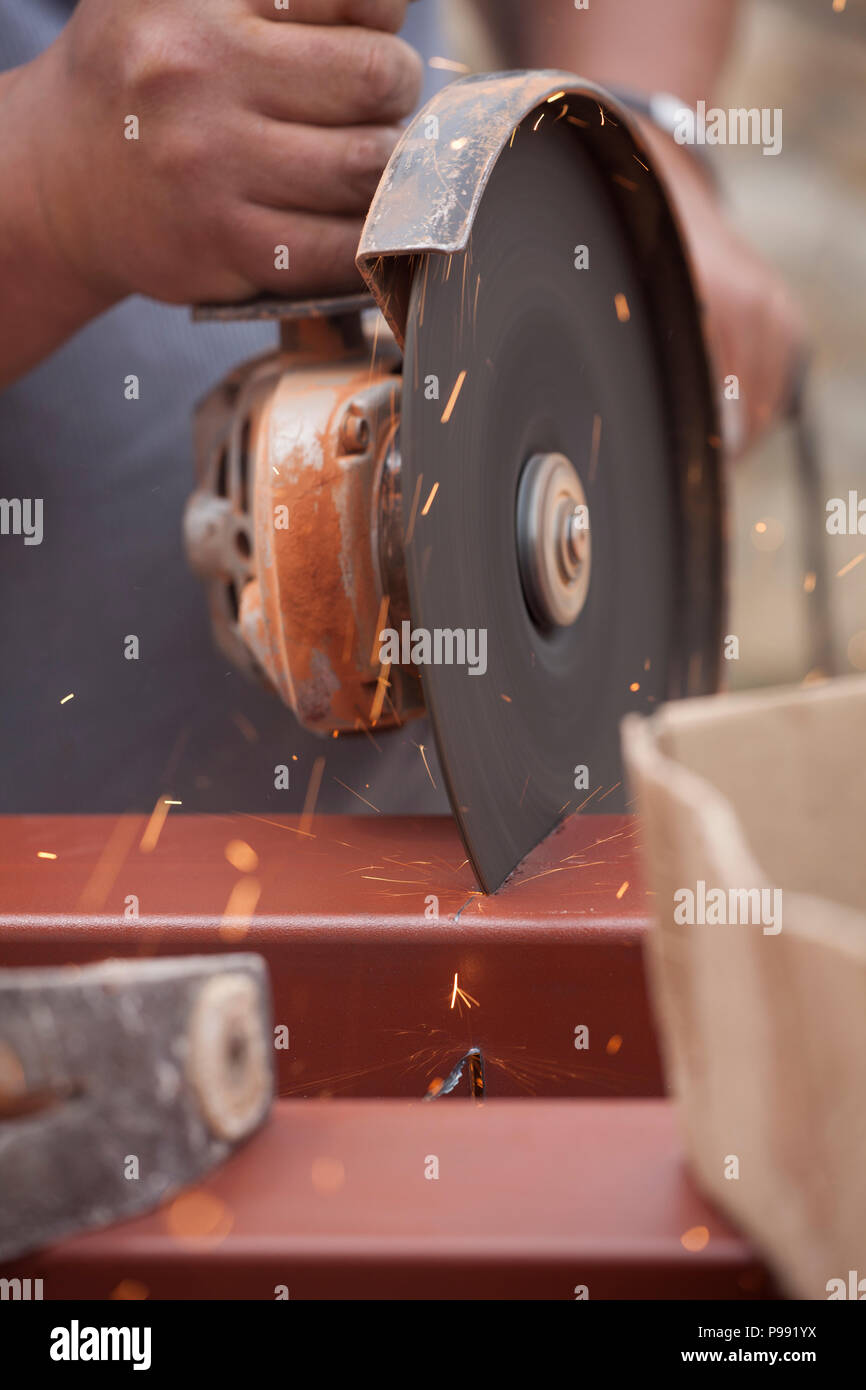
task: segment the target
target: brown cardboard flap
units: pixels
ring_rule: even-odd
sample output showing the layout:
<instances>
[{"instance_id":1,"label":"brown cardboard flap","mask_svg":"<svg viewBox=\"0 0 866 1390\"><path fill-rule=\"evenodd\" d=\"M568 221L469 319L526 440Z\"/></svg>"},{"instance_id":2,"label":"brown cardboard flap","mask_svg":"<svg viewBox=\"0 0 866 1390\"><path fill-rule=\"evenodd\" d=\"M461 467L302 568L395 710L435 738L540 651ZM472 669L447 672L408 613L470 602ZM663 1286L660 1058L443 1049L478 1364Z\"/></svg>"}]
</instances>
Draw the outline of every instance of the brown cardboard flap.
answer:
<instances>
[{"instance_id":1,"label":"brown cardboard flap","mask_svg":"<svg viewBox=\"0 0 866 1390\"><path fill-rule=\"evenodd\" d=\"M702 1184L759 1242L793 1294L824 1299L855 1270L866 1281L866 782L866 679L857 677L809 689L795 688L671 704L648 720L629 718L623 728L625 759L642 814L658 924L650 936L650 977L670 1083L678 1098L691 1157Z\"/></svg>"}]
</instances>

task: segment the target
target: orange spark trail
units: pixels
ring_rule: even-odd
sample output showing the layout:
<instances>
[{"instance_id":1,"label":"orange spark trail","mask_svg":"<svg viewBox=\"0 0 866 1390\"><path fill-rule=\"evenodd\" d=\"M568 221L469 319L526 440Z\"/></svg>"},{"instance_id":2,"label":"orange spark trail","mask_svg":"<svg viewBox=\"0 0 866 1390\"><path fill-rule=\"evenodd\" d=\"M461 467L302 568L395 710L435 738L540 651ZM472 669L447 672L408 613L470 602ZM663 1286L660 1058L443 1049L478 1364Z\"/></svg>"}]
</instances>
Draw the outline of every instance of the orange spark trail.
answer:
<instances>
[{"instance_id":1,"label":"orange spark trail","mask_svg":"<svg viewBox=\"0 0 866 1390\"><path fill-rule=\"evenodd\" d=\"M427 761L424 745L417 745L429 778L434 789L436 789L436 784Z\"/></svg>"},{"instance_id":2,"label":"orange spark trail","mask_svg":"<svg viewBox=\"0 0 866 1390\"><path fill-rule=\"evenodd\" d=\"M407 547L412 539L414 532L418 505L423 478L423 474L419 474L415 487L410 512L409 522L407 528L404 539L404 543Z\"/></svg>"},{"instance_id":3,"label":"orange spark trail","mask_svg":"<svg viewBox=\"0 0 866 1390\"><path fill-rule=\"evenodd\" d=\"M448 423L451 417L458 398L461 391L468 372L464 369L459 373L450 397L441 418L441 423Z\"/></svg>"},{"instance_id":4,"label":"orange spark trail","mask_svg":"<svg viewBox=\"0 0 866 1390\"><path fill-rule=\"evenodd\" d=\"M840 578L845 576L848 573L866 557L866 552L861 552L838 571L836 577Z\"/></svg>"},{"instance_id":5,"label":"orange spark trail","mask_svg":"<svg viewBox=\"0 0 866 1390\"><path fill-rule=\"evenodd\" d=\"M370 713L370 724L374 727L380 717L389 681L391 663L383 663L380 667L380 671Z\"/></svg>"},{"instance_id":6,"label":"orange spark trail","mask_svg":"<svg viewBox=\"0 0 866 1390\"><path fill-rule=\"evenodd\" d=\"M163 797L159 797L139 843L139 848L142 853L150 853L155 849L161 834L171 804L176 804Z\"/></svg>"},{"instance_id":7,"label":"orange spark trail","mask_svg":"<svg viewBox=\"0 0 866 1390\"><path fill-rule=\"evenodd\" d=\"M361 794L354 790L334 775L333 779L346 790L377 812L380 813L379 808L376 808L368 799L364 798Z\"/></svg>"}]
</instances>

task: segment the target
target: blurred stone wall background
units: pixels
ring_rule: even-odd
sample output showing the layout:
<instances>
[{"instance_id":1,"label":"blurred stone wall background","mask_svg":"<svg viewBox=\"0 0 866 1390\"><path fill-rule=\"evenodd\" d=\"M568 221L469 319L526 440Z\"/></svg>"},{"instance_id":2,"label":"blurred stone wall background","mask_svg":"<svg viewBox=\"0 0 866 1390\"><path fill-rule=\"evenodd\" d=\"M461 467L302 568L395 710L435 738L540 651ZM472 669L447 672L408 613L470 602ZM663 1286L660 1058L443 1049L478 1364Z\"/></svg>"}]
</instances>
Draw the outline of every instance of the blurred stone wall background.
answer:
<instances>
[{"instance_id":1,"label":"blurred stone wall background","mask_svg":"<svg viewBox=\"0 0 866 1390\"><path fill-rule=\"evenodd\" d=\"M824 498L843 497L853 488L866 500L866 23L866 0L753 0L743 4L736 44L718 91L707 97L721 107L780 107L783 112L783 151L775 158L760 156L752 147L719 147L716 161L729 213L766 257L782 271L804 306L812 335L814 354L809 397L819 441ZM814 665L807 634L803 525L816 528L824 541L838 671L866 671L866 536L827 536L824 514L805 516L797 490L792 434L783 428L738 464L731 486L731 609L727 630L740 638L740 661L728 663L733 688L802 680ZM499 66L465 0L448 0L449 53L479 69ZM837 573L860 554L865 558L839 578Z\"/></svg>"}]
</instances>

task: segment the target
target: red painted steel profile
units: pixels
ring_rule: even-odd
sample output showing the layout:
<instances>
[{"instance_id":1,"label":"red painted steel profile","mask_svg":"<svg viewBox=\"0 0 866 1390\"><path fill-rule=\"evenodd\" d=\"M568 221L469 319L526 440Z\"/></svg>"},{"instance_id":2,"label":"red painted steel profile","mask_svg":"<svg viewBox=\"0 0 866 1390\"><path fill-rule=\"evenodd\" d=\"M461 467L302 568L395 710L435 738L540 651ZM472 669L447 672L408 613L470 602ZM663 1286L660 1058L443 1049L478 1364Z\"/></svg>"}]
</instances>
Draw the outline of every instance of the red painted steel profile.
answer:
<instances>
[{"instance_id":1,"label":"red painted steel profile","mask_svg":"<svg viewBox=\"0 0 866 1390\"><path fill-rule=\"evenodd\" d=\"M490 898L478 895L455 826L448 818L320 817L198 816L170 808L151 852L140 848L149 817L7 817L0 824L0 965L78 964L111 955L126 956L250 949L264 953L272 971L276 1021L288 1027L290 1047L277 1052L281 1095L420 1096L473 1044L486 1053L489 1096L585 1096L661 1094L661 1072L645 990L641 947L650 902L636 862L637 820L626 816L575 816L527 858L508 885ZM259 860L253 873L243 874L226 859L226 846L239 839L253 848ZM224 917L233 889L248 908L259 888L250 925ZM575 1028L588 1028L589 1049L575 1048ZM477 1003L467 1004L453 993L455 973L460 988ZM140 916L125 916L134 895Z\"/></svg>"},{"instance_id":2,"label":"red painted steel profile","mask_svg":"<svg viewBox=\"0 0 866 1390\"><path fill-rule=\"evenodd\" d=\"M670 1104L664 1101L494 1101L478 1106L470 1100L448 1099L430 1104L395 1101L279 1102L266 1129L195 1189L153 1214L74 1239L1 1271L5 1277L42 1277L44 1298L273 1299L281 1285L296 1299L574 1299L581 1285L591 1298L756 1298L771 1293L769 1282L746 1243L699 1197L685 1174Z\"/></svg>"}]
</instances>

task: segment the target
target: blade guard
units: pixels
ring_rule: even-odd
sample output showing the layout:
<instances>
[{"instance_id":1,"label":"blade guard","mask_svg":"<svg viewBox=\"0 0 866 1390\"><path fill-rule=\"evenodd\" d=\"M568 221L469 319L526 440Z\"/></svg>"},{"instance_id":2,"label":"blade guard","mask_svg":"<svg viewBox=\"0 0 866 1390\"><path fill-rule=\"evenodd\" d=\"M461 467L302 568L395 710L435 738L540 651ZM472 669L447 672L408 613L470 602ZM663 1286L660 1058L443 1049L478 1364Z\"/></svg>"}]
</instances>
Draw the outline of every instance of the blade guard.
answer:
<instances>
[{"instance_id":1,"label":"blade guard","mask_svg":"<svg viewBox=\"0 0 866 1390\"><path fill-rule=\"evenodd\" d=\"M538 108L549 106L554 120L565 103L611 180L611 194L632 237L638 258L656 285L654 300L677 290L698 318L690 268L677 220L631 117L605 89L565 71L545 70L474 75L452 82L437 94L409 125L389 160L367 215L356 258L356 265L402 347L415 257L431 252L452 254L466 249L476 213L494 165L519 124ZM691 345L701 360L705 354L699 321ZM642 167L640 181L634 179L636 159Z\"/></svg>"}]
</instances>

